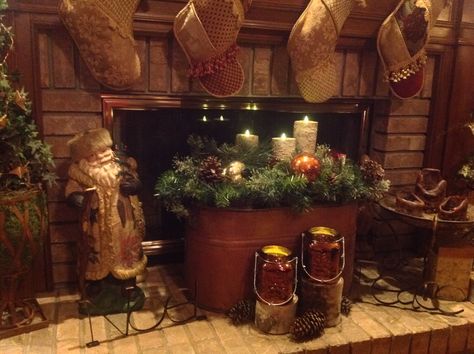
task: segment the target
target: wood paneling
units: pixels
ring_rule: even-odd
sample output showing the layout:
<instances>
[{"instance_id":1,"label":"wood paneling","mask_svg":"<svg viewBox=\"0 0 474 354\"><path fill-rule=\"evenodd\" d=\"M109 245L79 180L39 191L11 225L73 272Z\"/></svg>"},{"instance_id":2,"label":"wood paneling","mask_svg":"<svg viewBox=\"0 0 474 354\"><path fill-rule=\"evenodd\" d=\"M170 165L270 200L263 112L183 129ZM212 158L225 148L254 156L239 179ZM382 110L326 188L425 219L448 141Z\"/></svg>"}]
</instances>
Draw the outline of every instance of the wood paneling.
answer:
<instances>
[{"instance_id":1,"label":"wood paneling","mask_svg":"<svg viewBox=\"0 0 474 354\"><path fill-rule=\"evenodd\" d=\"M42 103L44 112L101 112L102 109L101 104L100 94L92 92L75 90L42 90Z\"/></svg>"},{"instance_id":2,"label":"wood paneling","mask_svg":"<svg viewBox=\"0 0 474 354\"><path fill-rule=\"evenodd\" d=\"M41 88L49 88L51 84L50 73L50 66L49 59L51 56L49 52L49 37L48 33L39 33L37 37L39 54L38 53L39 63L39 68L40 82Z\"/></svg>"},{"instance_id":3,"label":"wood paneling","mask_svg":"<svg viewBox=\"0 0 474 354\"><path fill-rule=\"evenodd\" d=\"M243 96L247 96L251 94L251 81L252 83L253 59L254 53L252 47L244 46L240 48L238 55L238 59L243 69L244 73L244 82L242 88L238 94L238 95Z\"/></svg>"},{"instance_id":4,"label":"wood paneling","mask_svg":"<svg viewBox=\"0 0 474 354\"><path fill-rule=\"evenodd\" d=\"M169 65L168 54L168 40L165 38L161 39L150 39L149 66L149 81L149 90L153 92L167 92L169 88L169 78L168 69Z\"/></svg>"},{"instance_id":5,"label":"wood paneling","mask_svg":"<svg viewBox=\"0 0 474 354\"><path fill-rule=\"evenodd\" d=\"M75 88L76 84L75 68L74 63L74 45L71 39L67 33L62 31L52 33L51 37L52 47L52 56L53 78L54 88Z\"/></svg>"},{"instance_id":6,"label":"wood paneling","mask_svg":"<svg viewBox=\"0 0 474 354\"><path fill-rule=\"evenodd\" d=\"M260 47L259 48L255 48L254 55L253 76L252 89L253 94L259 96L270 95L271 64L272 56L272 48Z\"/></svg>"},{"instance_id":7,"label":"wood paneling","mask_svg":"<svg viewBox=\"0 0 474 354\"><path fill-rule=\"evenodd\" d=\"M462 18L462 22L474 24L474 3L473 1L465 0L463 2L463 9Z\"/></svg>"},{"instance_id":8,"label":"wood paneling","mask_svg":"<svg viewBox=\"0 0 474 354\"><path fill-rule=\"evenodd\" d=\"M149 59L148 46L146 38L136 38L135 43L136 41L136 48L140 61L141 69L141 73L140 77L130 89L132 91L144 92L147 88L149 83L148 82L148 78L149 66L148 68Z\"/></svg>"},{"instance_id":9,"label":"wood paneling","mask_svg":"<svg viewBox=\"0 0 474 354\"><path fill-rule=\"evenodd\" d=\"M342 96L357 96L359 91L360 69L360 52L347 52L345 58L345 67L343 80L342 85Z\"/></svg>"},{"instance_id":10,"label":"wood paneling","mask_svg":"<svg viewBox=\"0 0 474 354\"><path fill-rule=\"evenodd\" d=\"M284 96L288 94L288 90L289 86L288 82L290 61L289 56L287 52L286 46L277 46L273 51L273 57L271 73L271 94L277 96Z\"/></svg>"},{"instance_id":11,"label":"wood paneling","mask_svg":"<svg viewBox=\"0 0 474 354\"><path fill-rule=\"evenodd\" d=\"M190 82L188 76L187 77L188 62L183 51L182 50L177 41L173 41L172 49L171 72L171 91L175 93L185 93L190 91Z\"/></svg>"},{"instance_id":12,"label":"wood paneling","mask_svg":"<svg viewBox=\"0 0 474 354\"><path fill-rule=\"evenodd\" d=\"M453 176L465 158L470 154L474 153L474 137L470 130L465 127L466 123L472 121L474 109L474 96L473 92L474 72L472 66L474 55L474 46L460 46L457 51L452 95L453 99L451 100L449 114L449 120L447 126L443 131L446 135L446 144L445 157L443 165L444 169L448 175Z\"/></svg>"},{"instance_id":13,"label":"wood paneling","mask_svg":"<svg viewBox=\"0 0 474 354\"><path fill-rule=\"evenodd\" d=\"M362 62L360 75L360 79L359 96L372 96L374 93L374 87L375 79L377 64L377 52L374 50L365 50L362 55Z\"/></svg>"},{"instance_id":14,"label":"wood paneling","mask_svg":"<svg viewBox=\"0 0 474 354\"><path fill-rule=\"evenodd\" d=\"M76 51L76 56L77 60L79 63L79 71L78 76L79 74L79 84L81 89L84 89L90 91L97 91L100 89L100 85L95 79L92 75L84 60L82 59Z\"/></svg>"},{"instance_id":15,"label":"wood paneling","mask_svg":"<svg viewBox=\"0 0 474 354\"><path fill-rule=\"evenodd\" d=\"M430 56L426 69L425 85L419 98L405 101L398 100L390 95L388 84L383 79L383 70L375 48L375 38L381 23L399 0L368 0L366 9L356 8L344 26L337 45L336 66L339 87L334 99L351 98L372 100L378 110L373 119L372 154L387 167L387 174L399 187L413 183L422 155L425 166L440 167L452 174L461 156L474 148L474 143L463 135L465 131L461 129L474 109L472 86L474 72L471 67L474 54L474 9L471 0L454 1L453 7L444 11L432 32L428 49ZM112 91L100 86L91 75L57 16L57 0L9 0L11 18L17 45L9 59L10 67L22 72L22 82L33 101L34 115L46 140L53 144L60 184L49 192L51 234L55 250L71 246L68 231L75 227L76 213L65 206L63 192L69 159L65 142L77 131L99 125L102 108L101 93ZM238 39L241 49L238 57L245 74L244 86L237 96L271 96L275 99L299 95L286 50L286 42L292 26L308 4L308 0L254 0ZM203 95L203 89L196 80L191 83L187 75L188 63L180 47L172 38L172 23L177 12L186 4L187 0L148 0L148 9L142 6L134 16L134 28L143 69L141 80L125 94L132 92L148 95ZM62 259L53 260L55 283L74 281L73 253L68 253ZM40 278L44 272L43 268L38 273ZM44 283L36 288L44 289Z\"/></svg>"}]
</instances>

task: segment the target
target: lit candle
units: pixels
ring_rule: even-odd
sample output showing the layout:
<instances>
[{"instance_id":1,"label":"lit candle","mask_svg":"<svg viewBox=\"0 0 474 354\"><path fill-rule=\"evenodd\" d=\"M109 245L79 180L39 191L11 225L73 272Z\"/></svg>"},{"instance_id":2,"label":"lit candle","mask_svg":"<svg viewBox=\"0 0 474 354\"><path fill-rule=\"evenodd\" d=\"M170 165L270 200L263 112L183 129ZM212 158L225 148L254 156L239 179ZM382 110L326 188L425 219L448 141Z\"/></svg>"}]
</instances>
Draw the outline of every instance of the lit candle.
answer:
<instances>
[{"instance_id":1,"label":"lit candle","mask_svg":"<svg viewBox=\"0 0 474 354\"><path fill-rule=\"evenodd\" d=\"M235 144L246 148L253 148L257 147L259 142L259 139L258 135L250 134L250 130L246 130L244 134L238 134L236 135Z\"/></svg>"},{"instance_id":2,"label":"lit candle","mask_svg":"<svg viewBox=\"0 0 474 354\"><path fill-rule=\"evenodd\" d=\"M279 137L272 138L272 149L274 158L278 160L286 160L291 158L294 153L296 144L296 139L287 137L285 133L284 133Z\"/></svg>"},{"instance_id":3,"label":"lit candle","mask_svg":"<svg viewBox=\"0 0 474 354\"><path fill-rule=\"evenodd\" d=\"M296 151L301 152L314 153L316 147L318 126L318 122L309 120L308 116L304 116L304 120L299 120L294 122L294 130L293 134L296 140Z\"/></svg>"}]
</instances>

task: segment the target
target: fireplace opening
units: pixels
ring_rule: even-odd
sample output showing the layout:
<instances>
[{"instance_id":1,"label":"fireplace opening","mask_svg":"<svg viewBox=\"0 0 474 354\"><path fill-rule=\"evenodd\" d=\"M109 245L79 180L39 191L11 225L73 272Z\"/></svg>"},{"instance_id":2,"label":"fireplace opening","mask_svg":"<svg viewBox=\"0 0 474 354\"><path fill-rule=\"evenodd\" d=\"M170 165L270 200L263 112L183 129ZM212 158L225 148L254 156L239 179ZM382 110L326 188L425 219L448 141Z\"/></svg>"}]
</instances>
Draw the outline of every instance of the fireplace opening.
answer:
<instances>
[{"instance_id":1,"label":"fireplace opening","mask_svg":"<svg viewBox=\"0 0 474 354\"><path fill-rule=\"evenodd\" d=\"M295 100L273 102L269 101L251 102L247 100L219 101L188 99L184 102L179 99L174 100L124 99L105 97L104 102L104 112L105 124L112 132L114 143L125 148L128 154L138 161L138 170L143 186L139 196L144 208L147 234L144 243L144 249L149 255L179 253L183 246L184 222L162 208L159 199L154 196L154 186L159 175L172 167L173 158L177 155L184 156L190 153L187 139L191 134L213 138L218 143L234 143L235 135L249 130L253 134L257 134L261 142L270 141L272 137L280 136L283 132L288 136L292 135L294 121L303 119L305 115L311 120L318 121L318 144L325 144L355 160L368 151L369 111L370 105L358 103L343 103L318 105L310 104Z\"/></svg>"}]
</instances>

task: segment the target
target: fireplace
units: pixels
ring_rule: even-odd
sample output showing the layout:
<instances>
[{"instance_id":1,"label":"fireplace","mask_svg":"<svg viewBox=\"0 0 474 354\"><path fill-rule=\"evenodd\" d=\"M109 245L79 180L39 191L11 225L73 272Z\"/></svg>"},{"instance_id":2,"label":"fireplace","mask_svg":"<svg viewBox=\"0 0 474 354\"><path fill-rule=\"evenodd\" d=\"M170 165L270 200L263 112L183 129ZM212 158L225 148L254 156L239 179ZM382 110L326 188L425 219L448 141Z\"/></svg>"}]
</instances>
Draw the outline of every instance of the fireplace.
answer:
<instances>
[{"instance_id":1,"label":"fireplace","mask_svg":"<svg viewBox=\"0 0 474 354\"><path fill-rule=\"evenodd\" d=\"M101 86L95 81L78 53L73 41L58 18L57 2L50 0L36 2L12 0L9 4L11 24L16 30L17 42L29 44L15 47L15 55L10 55L11 67L22 73L21 82L32 99L34 115L45 141L51 145L58 173L58 184L48 190L49 234L45 241L43 265L36 267L31 283L37 291L74 284L76 280L76 241L81 237L76 213L65 206L64 191L70 161L67 141L77 132L101 126L104 122L111 124L112 113L119 115L120 110L157 108L156 96L160 96L160 107L179 107L183 104L205 104L209 99L197 80L190 80L187 74L188 64L186 57L172 35L173 19L186 0L156 0L147 2L149 6L140 8L134 18L135 37L142 66L142 76L134 86L119 94ZM470 75L462 75L470 65L472 14L469 1L457 2L441 14L430 38L424 86L419 96L403 101L391 97L375 47L377 31L383 21L396 5L396 1L370 1L366 8L355 11L345 24L338 41L335 59L339 83L330 105L313 106L315 111L346 102L374 108L371 113L370 144L362 147L385 168L387 177L397 189L413 187L419 169L424 166L440 167L451 173L463 151L470 147L468 139L460 139L459 132L472 106L469 94ZM286 47L291 28L306 6L308 1L280 0L276 1L254 0L237 41L241 48L238 57L245 73L245 81L237 100L225 100L221 103L239 102L244 110L247 103L270 103L283 106L300 102Z\"/></svg>"},{"instance_id":2,"label":"fireplace","mask_svg":"<svg viewBox=\"0 0 474 354\"><path fill-rule=\"evenodd\" d=\"M371 108L371 102L344 101L322 104L309 104L300 99L260 99L236 98L224 100L197 97L189 98L151 97L143 98L103 96L104 125L111 130L115 144L137 160L139 174L144 186L139 196L143 204L147 228L144 249L147 254L152 255L178 252L182 249L184 230L184 222L162 209L158 196L154 195L154 187L157 177L166 170L171 168L174 155L183 156L189 154L188 137L194 135L212 138L219 144L226 143L234 143L235 134L248 130L259 135L261 144L268 143L272 137L279 136L283 133L292 136L293 122L307 116L312 120L318 121L318 144L325 144L355 160L368 151L369 119Z\"/></svg>"}]
</instances>

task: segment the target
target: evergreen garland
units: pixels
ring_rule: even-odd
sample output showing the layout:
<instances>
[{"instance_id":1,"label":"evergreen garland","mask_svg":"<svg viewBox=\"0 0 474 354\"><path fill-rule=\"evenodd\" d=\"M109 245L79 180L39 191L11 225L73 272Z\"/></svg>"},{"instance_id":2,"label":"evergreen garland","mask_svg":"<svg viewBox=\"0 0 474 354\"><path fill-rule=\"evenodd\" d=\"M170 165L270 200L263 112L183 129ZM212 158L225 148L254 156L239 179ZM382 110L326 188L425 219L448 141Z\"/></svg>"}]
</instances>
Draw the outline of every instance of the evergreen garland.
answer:
<instances>
[{"instance_id":1,"label":"evergreen garland","mask_svg":"<svg viewBox=\"0 0 474 354\"><path fill-rule=\"evenodd\" d=\"M187 142L191 145L191 155L183 158L175 158L172 170L167 171L158 178L155 188L156 193L166 209L181 217L189 216L189 208L195 206L206 206L224 208L264 208L289 207L298 212L310 209L314 203L344 203L362 199L377 199L389 186L389 181L382 180L365 179L360 168L349 160L344 163L332 157L330 148L324 145L318 146L315 154L321 165L320 175L314 182L310 182L303 176L294 174L288 162L280 162L273 165L269 164L271 154L268 146L250 149L226 144L219 146L212 140L191 135ZM202 178L202 163L210 156L217 156L224 167L232 161L242 161L250 171L248 179L243 178L237 182L224 178L218 181L207 181Z\"/></svg>"}]
</instances>

